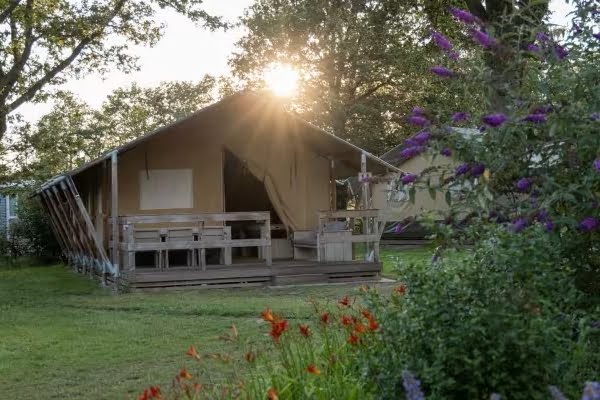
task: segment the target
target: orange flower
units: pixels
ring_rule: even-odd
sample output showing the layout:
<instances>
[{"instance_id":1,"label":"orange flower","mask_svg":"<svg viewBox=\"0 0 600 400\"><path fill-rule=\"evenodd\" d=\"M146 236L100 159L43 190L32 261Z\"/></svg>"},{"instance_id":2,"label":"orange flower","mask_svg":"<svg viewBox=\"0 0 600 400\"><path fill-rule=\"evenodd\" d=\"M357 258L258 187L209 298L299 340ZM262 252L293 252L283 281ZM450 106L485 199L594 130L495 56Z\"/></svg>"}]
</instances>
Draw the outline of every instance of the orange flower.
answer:
<instances>
[{"instance_id":1,"label":"orange flower","mask_svg":"<svg viewBox=\"0 0 600 400\"><path fill-rule=\"evenodd\" d=\"M276 342L278 341L283 332L287 329L288 325L288 321L286 320L280 320L282 321L278 321L272 322L272 328L270 334Z\"/></svg>"},{"instance_id":2,"label":"orange flower","mask_svg":"<svg viewBox=\"0 0 600 400\"><path fill-rule=\"evenodd\" d=\"M344 326L348 326L353 325L355 321L353 317L348 315L343 315L341 321Z\"/></svg>"},{"instance_id":3,"label":"orange flower","mask_svg":"<svg viewBox=\"0 0 600 400\"><path fill-rule=\"evenodd\" d=\"M371 331L374 331L378 329L379 328L379 324L378 323L375 319L371 318L370 320L369 318L369 322L368 326Z\"/></svg>"},{"instance_id":4,"label":"orange flower","mask_svg":"<svg viewBox=\"0 0 600 400\"><path fill-rule=\"evenodd\" d=\"M359 337L353 332L352 332L347 340L348 343L352 345L357 345L359 341Z\"/></svg>"},{"instance_id":5,"label":"orange flower","mask_svg":"<svg viewBox=\"0 0 600 400\"><path fill-rule=\"evenodd\" d=\"M348 307L350 303L350 301L347 295L340 299L338 303L342 306Z\"/></svg>"},{"instance_id":6,"label":"orange flower","mask_svg":"<svg viewBox=\"0 0 600 400\"><path fill-rule=\"evenodd\" d=\"M245 360L250 363L254 361L255 361L256 355L252 352L246 352L244 358L245 356Z\"/></svg>"},{"instance_id":7,"label":"orange flower","mask_svg":"<svg viewBox=\"0 0 600 400\"><path fill-rule=\"evenodd\" d=\"M184 368L182 369L181 369L179 373L179 377L185 379L192 379L192 375Z\"/></svg>"},{"instance_id":8,"label":"orange flower","mask_svg":"<svg viewBox=\"0 0 600 400\"><path fill-rule=\"evenodd\" d=\"M202 390L202 385L199 383L195 383L194 382L193 387L194 392L198 393L199 392Z\"/></svg>"},{"instance_id":9,"label":"orange flower","mask_svg":"<svg viewBox=\"0 0 600 400\"><path fill-rule=\"evenodd\" d=\"M267 392L267 399L270 400L278 400L278 392L273 388L269 388Z\"/></svg>"},{"instance_id":10,"label":"orange flower","mask_svg":"<svg viewBox=\"0 0 600 400\"><path fill-rule=\"evenodd\" d=\"M300 325L299 328L301 335L305 337L309 337L311 333L310 331L310 327L307 325Z\"/></svg>"},{"instance_id":11,"label":"orange flower","mask_svg":"<svg viewBox=\"0 0 600 400\"><path fill-rule=\"evenodd\" d=\"M373 316L369 311L365 309L366 310L362 310L361 312L364 317L369 320L373 318Z\"/></svg>"},{"instance_id":12,"label":"orange flower","mask_svg":"<svg viewBox=\"0 0 600 400\"><path fill-rule=\"evenodd\" d=\"M394 289L394 293L399 295L403 295L405 294L407 290L407 286L405 284L401 284Z\"/></svg>"},{"instance_id":13,"label":"orange flower","mask_svg":"<svg viewBox=\"0 0 600 400\"><path fill-rule=\"evenodd\" d=\"M187 355L198 360L201 358L197 352L196 348L192 345L191 345L186 353L186 355Z\"/></svg>"},{"instance_id":14,"label":"orange flower","mask_svg":"<svg viewBox=\"0 0 600 400\"><path fill-rule=\"evenodd\" d=\"M271 309L267 309L263 311L262 310L261 315L262 319L268 322L275 322L275 317L272 312Z\"/></svg>"},{"instance_id":15,"label":"orange flower","mask_svg":"<svg viewBox=\"0 0 600 400\"><path fill-rule=\"evenodd\" d=\"M356 324L354 328L354 332L358 334L365 333L367 328L366 327L363 323L360 322Z\"/></svg>"},{"instance_id":16,"label":"orange flower","mask_svg":"<svg viewBox=\"0 0 600 400\"><path fill-rule=\"evenodd\" d=\"M315 364L310 364L306 369L307 372L316 375L320 375L321 373L321 372Z\"/></svg>"},{"instance_id":17,"label":"orange flower","mask_svg":"<svg viewBox=\"0 0 600 400\"><path fill-rule=\"evenodd\" d=\"M320 319L322 323L327 324L328 324L330 316L330 314L326 312L325 312L321 314Z\"/></svg>"},{"instance_id":18,"label":"orange flower","mask_svg":"<svg viewBox=\"0 0 600 400\"><path fill-rule=\"evenodd\" d=\"M150 386L149 388L145 389L143 393L138 397L138 400L151 400L155 399L158 400L162 398L160 388L157 384L157 386Z\"/></svg>"}]
</instances>

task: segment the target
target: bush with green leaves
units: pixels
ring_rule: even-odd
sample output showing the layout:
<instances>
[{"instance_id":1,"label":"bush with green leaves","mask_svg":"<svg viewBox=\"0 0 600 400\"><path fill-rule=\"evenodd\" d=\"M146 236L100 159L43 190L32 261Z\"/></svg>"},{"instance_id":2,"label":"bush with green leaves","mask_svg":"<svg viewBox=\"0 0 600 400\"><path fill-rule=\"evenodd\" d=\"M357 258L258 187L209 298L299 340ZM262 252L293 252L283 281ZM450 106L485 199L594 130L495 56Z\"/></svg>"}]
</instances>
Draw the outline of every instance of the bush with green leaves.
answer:
<instances>
[{"instance_id":1,"label":"bush with green leaves","mask_svg":"<svg viewBox=\"0 0 600 400\"><path fill-rule=\"evenodd\" d=\"M398 271L407 288L406 295L386 297L371 293L368 297L370 307L382 322L381 343L363 354L366 375L376 382L382 399L395 399L402 390L402 371L410 370L420 377L429 399L486 399L493 393L499 393L509 399L535 399L548 397L547 385L557 385L569 392L580 390L581 380L593 380L595 368L592 364L575 374L580 379L575 382L565 382L565 377L581 366L573 356L576 352L593 356L597 366L600 359L596 350L584 341L572 340L587 333L591 328L578 309L580 294L573 285L574 272L560 254L559 238L555 236L548 238L541 227L532 227L518 236L500 227L491 227L487 234L467 256L444 257L429 265L415 265Z\"/></svg>"}]
</instances>

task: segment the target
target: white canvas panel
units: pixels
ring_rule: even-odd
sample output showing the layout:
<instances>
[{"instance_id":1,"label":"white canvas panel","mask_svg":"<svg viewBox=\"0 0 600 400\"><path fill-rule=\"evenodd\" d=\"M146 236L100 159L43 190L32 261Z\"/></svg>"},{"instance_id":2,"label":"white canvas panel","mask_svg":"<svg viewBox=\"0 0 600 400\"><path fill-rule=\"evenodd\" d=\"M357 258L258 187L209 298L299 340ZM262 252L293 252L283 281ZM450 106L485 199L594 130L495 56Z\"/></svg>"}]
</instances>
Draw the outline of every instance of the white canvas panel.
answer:
<instances>
[{"instance_id":1,"label":"white canvas panel","mask_svg":"<svg viewBox=\"0 0 600 400\"><path fill-rule=\"evenodd\" d=\"M174 209L193 208L193 176L192 169L153 169L149 170L141 170L139 174L140 182L140 210Z\"/></svg>"}]
</instances>

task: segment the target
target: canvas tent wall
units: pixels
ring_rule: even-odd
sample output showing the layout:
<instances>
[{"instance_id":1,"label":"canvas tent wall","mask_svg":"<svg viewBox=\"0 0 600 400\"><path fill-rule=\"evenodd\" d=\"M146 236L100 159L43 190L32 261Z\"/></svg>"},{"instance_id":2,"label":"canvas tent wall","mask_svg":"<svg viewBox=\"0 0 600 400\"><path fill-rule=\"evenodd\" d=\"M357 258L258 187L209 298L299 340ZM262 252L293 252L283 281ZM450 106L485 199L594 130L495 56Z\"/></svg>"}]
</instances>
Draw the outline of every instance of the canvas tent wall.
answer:
<instances>
[{"instance_id":1,"label":"canvas tent wall","mask_svg":"<svg viewBox=\"0 0 600 400\"><path fill-rule=\"evenodd\" d=\"M272 205L286 227L291 230L313 229L317 225L316 211L330 209L331 160L335 160L334 178L354 176L361 170L360 161L362 150L284 111L280 104L272 98L251 92L245 92L229 97L186 118L118 148L118 201L119 215L133 215L213 212L224 212L223 163L226 151L232 153L265 187ZM109 214L110 185L109 180L108 155L69 173L74 179L96 225ZM396 168L367 153L367 168L374 173L383 174ZM157 187L161 182L169 187L160 192ZM152 197L152 202L144 201ZM167 207L175 203L175 208ZM248 194L240 193L241 198ZM171 197L163 200L161 196Z\"/></svg>"}]
</instances>

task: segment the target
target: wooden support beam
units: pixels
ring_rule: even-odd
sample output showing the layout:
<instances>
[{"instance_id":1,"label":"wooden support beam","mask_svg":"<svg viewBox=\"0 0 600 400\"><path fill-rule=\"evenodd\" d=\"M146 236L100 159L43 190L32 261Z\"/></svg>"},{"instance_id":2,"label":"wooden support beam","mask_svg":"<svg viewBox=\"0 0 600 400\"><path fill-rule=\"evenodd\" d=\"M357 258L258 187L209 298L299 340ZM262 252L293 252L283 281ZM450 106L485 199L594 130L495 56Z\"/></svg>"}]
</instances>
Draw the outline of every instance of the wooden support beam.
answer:
<instances>
[{"instance_id":1,"label":"wooden support beam","mask_svg":"<svg viewBox=\"0 0 600 400\"><path fill-rule=\"evenodd\" d=\"M57 222L48 204L43 192L41 192L37 195L41 204L48 216L53 233L60 247L64 257L70 262L70 249L66 244L62 233L57 225Z\"/></svg>"},{"instance_id":2,"label":"wooden support beam","mask_svg":"<svg viewBox=\"0 0 600 400\"><path fill-rule=\"evenodd\" d=\"M114 276L115 282L115 286L117 286L117 282L119 275L119 233L118 214L119 210L118 203L118 156L116 151L111 154L111 206L112 240L113 245L112 248L112 262L115 272Z\"/></svg>"},{"instance_id":3,"label":"wooden support beam","mask_svg":"<svg viewBox=\"0 0 600 400\"><path fill-rule=\"evenodd\" d=\"M337 206L337 189L335 175L335 160L331 158L329 168L329 172L330 188L329 186L330 194L330 210L336 210Z\"/></svg>"},{"instance_id":4,"label":"wooden support beam","mask_svg":"<svg viewBox=\"0 0 600 400\"><path fill-rule=\"evenodd\" d=\"M42 190L40 193L44 199L60 233L63 241L67 249L68 249L69 257L68 261L70 266L75 267L76 265L76 261L75 257L77 253L77 248L74 244L70 237L69 231L65 225L64 221L60 217L59 212L51 197L50 193L46 190Z\"/></svg>"},{"instance_id":5,"label":"wooden support beam","mask_svg":"<svg viewBox=\"0 0 600 400\"><path fill-rule=\"evenodd\" d=\"M96 234L95 228L87 211L83 204L80 196L71 177L65 179L66 183L60 183L65 186L63 187L70 195L74 201L81 219L80 223L82 224L83 233L88 237L89 245L93 250L94 258L99 262L102 269L103 276L103 280L106 280L107 267L109 259L101 243Z\"/></svg>"}]
</instances>

